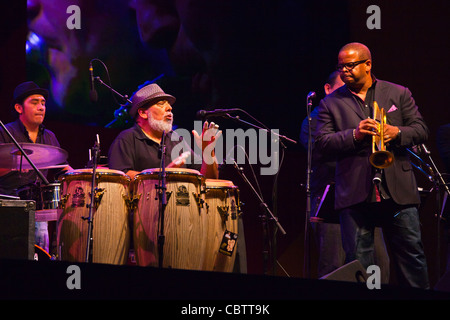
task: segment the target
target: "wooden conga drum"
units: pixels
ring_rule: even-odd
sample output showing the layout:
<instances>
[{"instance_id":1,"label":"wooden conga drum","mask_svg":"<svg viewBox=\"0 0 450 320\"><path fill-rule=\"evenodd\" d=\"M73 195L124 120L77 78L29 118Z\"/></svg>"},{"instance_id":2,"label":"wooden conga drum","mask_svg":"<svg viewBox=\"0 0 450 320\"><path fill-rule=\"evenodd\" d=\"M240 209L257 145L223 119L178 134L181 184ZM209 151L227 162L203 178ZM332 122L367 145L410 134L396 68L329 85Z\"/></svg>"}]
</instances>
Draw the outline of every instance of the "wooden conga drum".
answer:
<instances>
[{"instance_id":1,"label":"wooden conga drum","mask_svg":"<svg viewBox=\"0 0 450 320\"><path fill-rule=\"evenodd\" d=\"M239 209L239 191L238 187L234 185L232 181L215 179L206 179L205 184L205 198L207 210L208 230L206 244L207 242L206 256L204 266L204 270L213 271L232 272L236 255L237 245Z\"/></svg>"},{"instance_id":2,"label":"wooden conga drum","mask_svg":"<svg viewBox=\"0 0 450 320\"><path fill-rule=\"evenodd\" d=\"M104 168L96 168L96 198L93 210L92 255L92 262L121 265L126 263L128 258L130 243L129 212L126 202L129 196L129 186L131 179L121 171ZM57 243L60 259L66 261L85 262L86 258L87 237L89 224L86 219L89 215L89 207L91 199L92 169L78 169L67 172L61 177L62 193L61 197L62 209L57 221Z\"/></svg>"},{"instance_id":3,"label":"wooden conga drum","mask_svg":"<svg viewBox=\"0 0 450 320\"><path fill-rule=\"evenodd\" d=\"M162 267L195 270L202 270L205 255L206 243L206 216L204 206L204 178L197 170L178 168L166 168L166 183L167 205L164 212L164 230L161 232L159 191L157 187L159 185L160 169L149 169L143 171L136 176L133 182L133 198L138 201L133 214L133 240L137 266L159 266L158 238L162 233L165 239L163 247Z\"/></svg>"}]
</instances>

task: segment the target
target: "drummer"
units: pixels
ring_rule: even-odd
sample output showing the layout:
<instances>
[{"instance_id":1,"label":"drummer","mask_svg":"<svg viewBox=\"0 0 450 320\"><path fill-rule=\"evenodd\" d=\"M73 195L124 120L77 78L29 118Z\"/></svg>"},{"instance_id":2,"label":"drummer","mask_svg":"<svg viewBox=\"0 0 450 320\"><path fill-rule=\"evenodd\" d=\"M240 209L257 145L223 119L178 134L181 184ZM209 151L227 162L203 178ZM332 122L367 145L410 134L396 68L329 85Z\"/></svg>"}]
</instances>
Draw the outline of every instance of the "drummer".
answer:
<instances>
[{"instance_id":1,"label":"drummer","mask_svg":"<svg viewBox=\"0 0 450 320\"><path fill-rule=\"evenodd\" d=\"M33 82L30 81L19 84L14 91L12 105L18 114L18 119L5 125L5 126L17 142L35 143L61 147L54 133L44 127L43 123L46 110L45 103L48 96L48 91L40 87ZM39 181L38 175L33 169L29 170L19 168L11 169L0 168L0 195L8 195L17 196L17 189L28 184L33 184ZM0 143L13 143L13 142L3 128L0 128ZM36 223L36 229L43 228L46 222L41 223ZM48 248L48 243L46 244L40 241L37 244L44 248ZM71 168L68 164L60 170L71 170ZM48 170L41 170L42 174L47 178Z\"/></svg>"},{"instance_id":2,"label":"drummer","mask_svg":"<svg viewBox=\"0 0 450 320\"><path fill-rule=\"evenodd\" d=\"M175 134L172 130L173 117L172 108L176 98L164 92L158 85L153 83L140 88L132 97L132 104L129 112L131 117L135 119L135 125L131 128L122 131L113 142L109 150L109 168L122 171L132 178L142 170L161 167L160 146L164 132L166 133L165 138L166 167L171 168L183 167L197 170L207 178L212 179L217 179L219 175L218 170L218 163L214 153L214 147L208 145L214 143L221 134L216 124L205 122L201 136L196 131L192 131L197 144L204 154L205 148L209 146L208 150L213 150L211 154L205 155L211 157L207 162L203 156L201 161L195 161L193 151L187 159L181 155L175 159L171 158L172 149L181 142L171 138ZM211 139L204 139L210 141L203 141L203 137L206 130L213 130Z\"/></svg>"}]
</instances>

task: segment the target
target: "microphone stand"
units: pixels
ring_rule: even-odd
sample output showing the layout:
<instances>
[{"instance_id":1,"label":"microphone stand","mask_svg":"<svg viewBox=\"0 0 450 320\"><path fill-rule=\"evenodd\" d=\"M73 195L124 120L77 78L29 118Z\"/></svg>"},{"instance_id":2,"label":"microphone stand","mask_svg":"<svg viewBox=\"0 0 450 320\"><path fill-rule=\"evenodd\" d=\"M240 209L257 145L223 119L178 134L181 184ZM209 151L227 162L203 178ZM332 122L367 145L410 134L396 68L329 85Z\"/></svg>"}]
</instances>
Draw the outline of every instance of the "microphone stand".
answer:
<instances>
[{"instance_id":1,"label":"microphone stand","mask_svg":"<svg viewBox=\"0 0 450 320\"><path fill-rule=\"evenodd\" d=\"M267 205L243 173L243 169L238 167L236 161L234 160L234 165L238 172L247 184L252 190L258 199L260 203L260 207L264 209L265 215L260 216L262 220L263 234L263 239L264 247L263 251L264 275L267 271L268 249L270 242L268 238L267 223L267 217L274 222L283 235L286 235L286 232L279 222L278 220L270 210ZM261 130L265 131L269 133L292 143L296 143L296 141L289 138L283 135L274 132L265 126L264 128L243 120L238 116L234 117L229 114L223 114L222 117L237 121ZM245 111L240 109L232 109L235 110L239 110L245 113L250 117L255 119ZM276 207L277 198L276 199L276 194L273 199L274 205ZM283 148L287 148L286 147L281 139L279 140ZM273 257L274 261L276 259Z\"/></svg>"},{"instance_id":2,"label":"microphone stand","mask_svg":"<svg viewBox=\"0 0 450 320\"><path fill-rule=\"evenodd\" d=\"M99 76L93 77L95 81L96 80L102 85L109 89L112 92L118 96L129 104L133 103L129 99L127 95L123 95L118 92L110 86L103 81ZM116 118L105 126L107 128L111 127L117 120L121 115L123 111L125 114L127 110L124 105L120 105L122 106L114 112Z\"/></svg>"},{"instance_id":3,"label":"microphone stand","mask_svg":"<svg viewBox=\"0 0 450 320\"><path fill-rule=\"evenodd\" d=\"M222 117L237 121L253 127L257 129L265 131L271 134L290 142L295 144L297 143L296 141L285 136L274 132L268 128L266 127L264 127L264 128L251 123L243 120L238 116L234 117L229 114L224 114L226 115L222 115ZM281 139L280 140L280 141L282 144L283 147L284 145ZM240 109L235 109L238 110L242 110Z\"/></svg>"},{"instance_id":4,"label":"microphone stand","mask_svg":"<svg viewBox=\"0 0 450 320\"><path fill-rule=\"evenodd\" d=\"M429 164L427 163L416 154L415 152L408 148L405 149L423 164L425 165L430 172L431 173L428 173L419 166L415 164L412 162L410 162L412 166L426 176L430 182L434 183L434 177L431 175L432 171L432 170Z\"/></svg>"},{"instance_id":5,"label":"microphone stand","mask_svg":"<svg viewBox=\"0 0 450 320\"><path fill-rule=\"evenodd\" d=\"M310 273L310 227L309 227L311 211L311 196L310 183L312 168L312 139L311 122L311 118L312 100L313 96L308 95L306 100L307 106L308 132L307 158L306 183L306 207L304 231L304 271L305 277L310 278L311 274Z\"/></svg>"},{"instance_id":6,"label":"microphone stand","mask_svg":"<svg viewBox=\"0 0 450 320\"><path fill-rule=\"evenodd\" d=\"M0 125L10 138L16 146L20 151L21 153L26 159L32 167L33 169L37 174L39 178L43 181L46 186L47 184L48 186L49 182L39 169L38 169L23 149L10 132L3 123L4 122L0 121Z\"/></svg>"},{"instance_id":7,"label":"microphone stand","mask_svg":"<svg viewBox=\"0 0 450 320\"><path fill-rule=\"evenodd\" d=\"M433 160L431 156L431 152L428 149L423 143L422 146L423 150L428 157L429 160L432 166L428 165L429 169L434 176L435 176L435 180L437 180L437 185L441 185L444 186L445 192L449 195L450 195L450 191L448 185L443 178L442 174L441 174ZM440 214L440 218L443 219L442 214ZM440 206L440 201L439 204Z\"/></svg>"},{"instance_id":8,"label":"microphone stand","mask_svg":"<svg viewBox=\"0 0 450 320\"><path fill-rule=\"evenodd\" d=\"M268 273L267 272L267 266L268 254L267 247L268 243L267 226L266 222L267 220L266 216L270 217L271 220L275 222L275 223L284 236L286 233L276 217L273 214L267 205L251 183L248 179L243 171L243 168L239 167L235 160L233 158L234 166L239 174L245 182L250 188L258 199L260 203L260 207L264 209L264 210L267 215L262 217L263 225L263 237L265 249L263 250L264 274Z\"/></svg>"},{"instance_id":9,"label":"microphone stand","mask_svg":"<svg viewBox=\"0 0 450 320\"><path fill-rule=\"evenodd\" d=\"M158 238L158 259L159 259L158 263L160 268L164 267L163 266L164 246L165 240L164 229L165 213L165 209L167 205L167 196L166 189L167 191L166 182L165 160L166 150L165 141L166 135L164 130L163 132L160 147L161 160L160 165L159 184L155 187L158 189L159 199L159 208L160 228Z\"/></svg>"},{"instance_id":10,"label":"microphone stand","mask_svg":"<svg viewBox=\"0 0 450 320\"><path fill-rule=\"evenodd\" d=\"M89 210L89 217L82 217L82 219L88 221L88 229L86 249L85 258L86 263L92 262L93 251L92 246L93 248L93 211L95 204L96 182L96 170L98 161L98 157L100 152L100 143L98 133L97 136L97 140L94 144L93 151L93 167L91 185L91 192Z\"/></svg>"}]
</instances>

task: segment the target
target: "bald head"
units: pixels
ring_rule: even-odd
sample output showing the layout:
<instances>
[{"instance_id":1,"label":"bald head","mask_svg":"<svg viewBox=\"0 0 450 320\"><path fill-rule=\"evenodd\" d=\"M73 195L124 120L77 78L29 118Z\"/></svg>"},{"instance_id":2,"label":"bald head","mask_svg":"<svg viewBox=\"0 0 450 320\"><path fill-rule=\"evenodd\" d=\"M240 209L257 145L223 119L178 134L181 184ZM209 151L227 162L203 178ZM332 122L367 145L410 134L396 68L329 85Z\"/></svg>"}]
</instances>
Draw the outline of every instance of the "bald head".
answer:
<instances>
[{"instance_id":1,"label":"bald head","mask_svg":"<svg viewBox=\"0 0 450 320\"><path fill-rule=\"evenodd\" d=\"M340 72L340 76L342 81L355 92L368 88L372 84L371 69L372 64L370 51L367 46L357 42L353 42L346 45L339 51L337 68Z\"/></svg>"},{"instance_id":2,"label":"bald head","mask_svg":"<svg viewBox=\"0 0 450 320\"><path fill-rule=\"evenodd\" d=\"M371 55L370 51L368 47L361 43L355 42L347 44L340 49L339 53L346 51L347 52L355 52L360 60L370 59L371 61Z\"/></svg>"}]
</instances>

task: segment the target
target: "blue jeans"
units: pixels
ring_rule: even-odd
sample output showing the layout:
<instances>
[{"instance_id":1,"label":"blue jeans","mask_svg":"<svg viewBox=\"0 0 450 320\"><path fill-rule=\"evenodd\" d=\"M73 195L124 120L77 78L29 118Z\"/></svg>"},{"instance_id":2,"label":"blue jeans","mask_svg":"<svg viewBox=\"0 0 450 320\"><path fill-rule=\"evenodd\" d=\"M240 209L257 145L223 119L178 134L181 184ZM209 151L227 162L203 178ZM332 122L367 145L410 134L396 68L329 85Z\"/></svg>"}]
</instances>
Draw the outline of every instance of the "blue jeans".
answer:
<instances>
[{"instance_id":1,"label":"blue jeans","mask_svg":"<svg viewBox=\"0 0 450 320\"><path fill-rule=\"evenodd\" d=\"M46 222L35 222L35 244L39 246L47 252L49 252L49 243L48 226L48 222L44 221Z\"/></svg>"},{"instance_id":2,"label":"blue jeans","mask_svg":"<svg viewBox=\"0 0 450 320\"><path fill-rule=\"evenodd\" d=\"M340 211L341 230L344 249L346 256L346 263L358 259L365 268L374 263L374 229L376 225L382 227L384 238L390 250L391 255L390 259L397 270L399 284L401 285L429 289L429 284L426 257L425 256L421 239L419 212L415 206L396 206L391 199L380 203L366 203L346 208Z\"/></svg>"}]
</instances>

